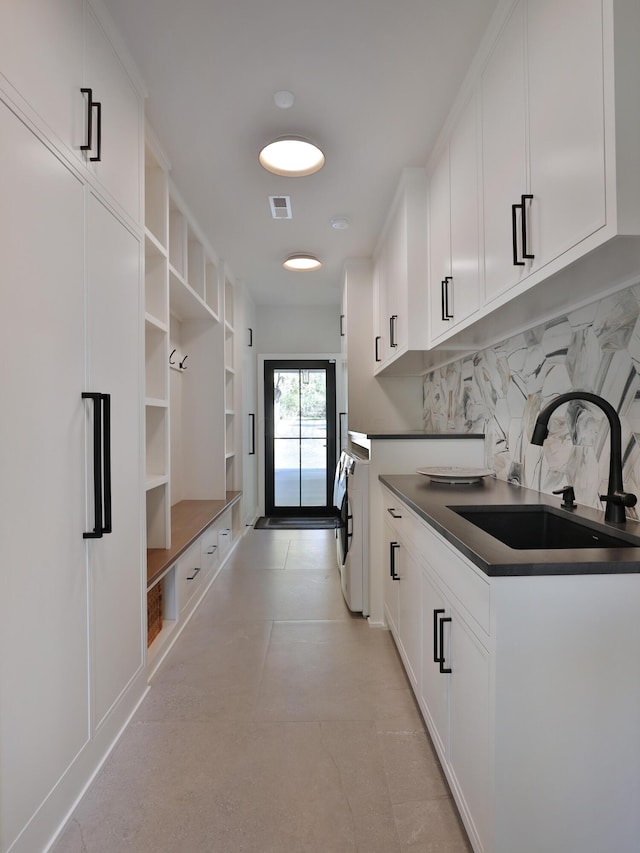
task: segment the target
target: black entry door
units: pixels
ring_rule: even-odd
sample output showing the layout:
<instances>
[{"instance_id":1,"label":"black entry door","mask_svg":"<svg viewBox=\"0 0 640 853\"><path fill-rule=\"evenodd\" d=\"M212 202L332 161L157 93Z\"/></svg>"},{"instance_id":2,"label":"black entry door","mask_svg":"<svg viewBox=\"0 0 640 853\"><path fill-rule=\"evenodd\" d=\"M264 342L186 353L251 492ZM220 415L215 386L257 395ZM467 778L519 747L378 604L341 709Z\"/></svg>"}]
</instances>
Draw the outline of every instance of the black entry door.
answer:
<instances>
[{"instance_id":1,"label":"black entry door","mask_svg":"<svg viewBox=\"0 0 640 853\"><path fill-rule=\"evenodd\" d=\"M265 361L265 513L269 516L285 515L308 516L331 514L336 449L335 362L321 360L299 361Z\"/></svg>"}]
</instances>

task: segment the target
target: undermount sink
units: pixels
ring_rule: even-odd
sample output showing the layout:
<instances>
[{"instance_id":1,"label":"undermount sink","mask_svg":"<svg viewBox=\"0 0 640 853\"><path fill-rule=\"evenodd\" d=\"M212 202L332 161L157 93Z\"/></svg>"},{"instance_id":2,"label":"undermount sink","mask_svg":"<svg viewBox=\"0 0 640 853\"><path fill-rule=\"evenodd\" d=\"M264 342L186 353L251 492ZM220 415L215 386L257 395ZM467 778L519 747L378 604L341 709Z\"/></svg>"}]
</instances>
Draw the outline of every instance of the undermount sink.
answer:
<instances>
[{"instance_id":1,"label":"undermount sink","mask_svg":"<svg viewBox=\"0 0 640 853\"><path fill-rule=\"evenodd\" d=\"M565 510L543 505L515 506L449 506L454 512L511 548L521 550L548 549L615 548L640 547L640 537L613 535L603 527L570 517Z\"/></svg>"}]
</instances>

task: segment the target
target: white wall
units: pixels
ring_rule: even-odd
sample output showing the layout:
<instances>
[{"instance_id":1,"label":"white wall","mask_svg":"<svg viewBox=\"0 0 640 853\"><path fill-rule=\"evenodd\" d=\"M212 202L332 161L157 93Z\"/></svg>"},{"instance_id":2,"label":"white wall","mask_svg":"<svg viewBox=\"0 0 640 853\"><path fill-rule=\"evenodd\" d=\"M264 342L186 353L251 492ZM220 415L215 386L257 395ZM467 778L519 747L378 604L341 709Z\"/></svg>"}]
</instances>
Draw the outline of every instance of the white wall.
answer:
<instances>
[{"instance_id":1,"label":"white wall","mask_svg":"<svg viewBox=\"0 0 640 853\"><path fill-rule=\"evenodd\" d=\"M339 307L304 307L257 306L256 317L256 344L259 353L285 353L306 354L313 353L340 352Z\"/></svg>"}]
</instances>

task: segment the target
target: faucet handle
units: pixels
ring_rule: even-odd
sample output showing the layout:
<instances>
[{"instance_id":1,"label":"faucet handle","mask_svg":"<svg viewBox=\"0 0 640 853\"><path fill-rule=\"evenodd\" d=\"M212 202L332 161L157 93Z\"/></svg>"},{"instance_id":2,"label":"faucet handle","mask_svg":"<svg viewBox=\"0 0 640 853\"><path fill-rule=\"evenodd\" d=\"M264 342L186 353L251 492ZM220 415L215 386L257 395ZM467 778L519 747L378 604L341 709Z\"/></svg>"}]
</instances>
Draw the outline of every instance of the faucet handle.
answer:
<instances>
[{"instance_id":1,"label":"faucet handle","mask_svg":"<svg viewBox=\"0 0 640 853\"><path fill-rule=\"evenodd\" d=\"M562 506L566 508L573 508L576 506L575 499L575 494L573 486L568 485L553 491L553 494L561 494L563 499Z\"/></svg>"},{"instance_id":2,"label":"faucet handle","mask_svg":"<svg viewBox=\"0 0 640 853\"><path fill-rule=\"evenodd\" d=\"M603 502L625 507L632 507L636 505L637 501L636 495L632 493L620 492L615 492L612 494L607 494L598 496Z\"/></svg>"}]
</instances>

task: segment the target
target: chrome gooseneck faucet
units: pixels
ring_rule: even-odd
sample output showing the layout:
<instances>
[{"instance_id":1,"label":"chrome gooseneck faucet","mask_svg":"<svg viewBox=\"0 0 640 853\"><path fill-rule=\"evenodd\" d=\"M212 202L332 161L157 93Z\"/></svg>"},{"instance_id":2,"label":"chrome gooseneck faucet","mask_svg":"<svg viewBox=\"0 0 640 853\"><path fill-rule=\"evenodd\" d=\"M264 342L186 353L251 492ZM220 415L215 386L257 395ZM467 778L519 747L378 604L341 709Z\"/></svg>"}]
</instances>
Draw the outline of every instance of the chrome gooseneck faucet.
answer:
<instances>
[{"instance_id":1,"label":"chrome gooseneck faucet","mask_svg":"<svg viewBox=\"0 0 640 853\"><path fill-rule=\"evenodd\" d=\"M626 519L625 508L635 506L637 499L634 494L624 492L622 476L622 451L621 424L617 413L611 405L600 396L587 392L576 391L559 395L541 410L537 418L530 443L542 445L548 435L548 422L551 415L561 404L573 400L579 400L592 403L601 409L608 419L610 428L610 458L608 491L606 495L600 495L600 499L606 503L605 520L609 522L624 523Z\"/></svg>"}]
</instances>

